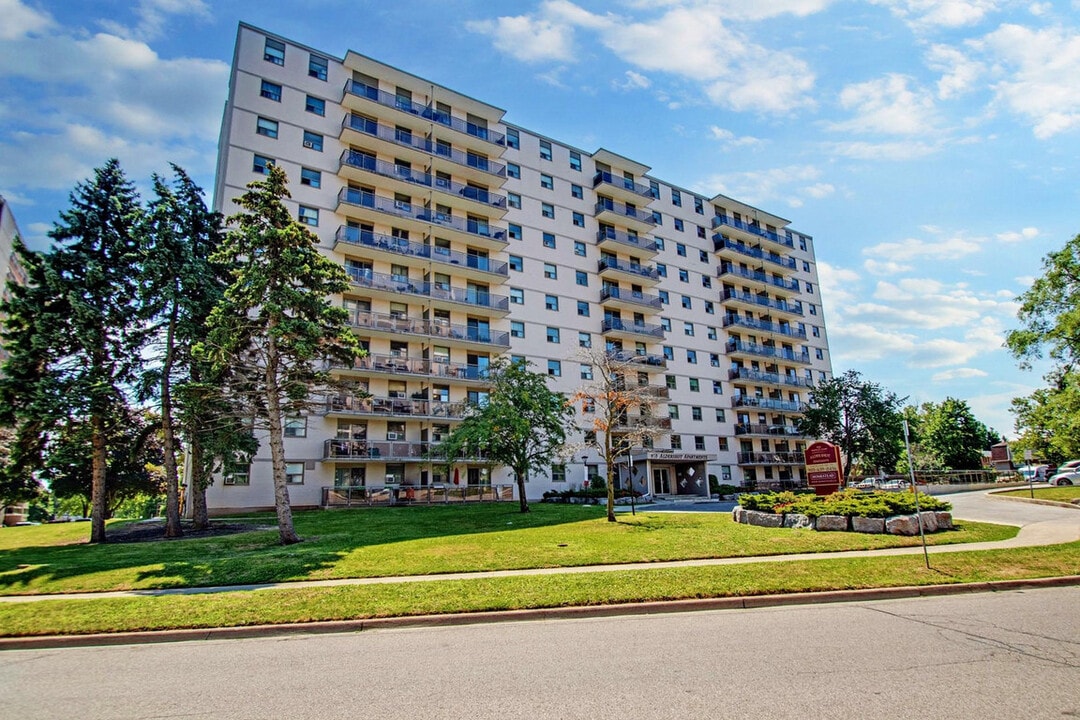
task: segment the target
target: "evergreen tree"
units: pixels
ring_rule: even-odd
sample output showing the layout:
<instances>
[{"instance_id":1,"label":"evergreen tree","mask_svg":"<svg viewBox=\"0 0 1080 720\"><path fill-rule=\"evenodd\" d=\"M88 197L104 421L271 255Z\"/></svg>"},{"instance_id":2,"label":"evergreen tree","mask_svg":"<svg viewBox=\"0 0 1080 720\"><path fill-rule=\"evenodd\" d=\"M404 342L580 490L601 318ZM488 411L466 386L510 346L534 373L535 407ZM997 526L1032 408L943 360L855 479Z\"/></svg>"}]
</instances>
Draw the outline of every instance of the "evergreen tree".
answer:
<instances>
[{"instance_id":1,"label":"evergreen tree","mask_svg":"<svg viewBox=\"0 0 1080 720\"><path fill-rule=\"evenodd\" d=\"M284 170L273 166L266 179L250 183L245 193L234 200L244 211L228 219L232 228L212 260L233 267L232 282L208 319L206 340L198 350L218 368L231 368L232 374L223 392L238 401L257 428L268 430L279 532L282 544L299 542L293 526L287 483L283 439L285 418L306 414L316 393L325 392L331 377L326 367L333 363L351 365L360 352L359 343L347 323L347 311L331 304L328 296L346 291L349 281L344 269L321 254L317 248L317 238L302 224L291 217L282 199L290 197Z\"/></svg>"},{"instance_id":2,"label":"evergreen tree","mask_svg":"<svg viewBox=\"0 0 1080 720\"><path fill-rule=\"evenodd\" d=\"M982 423L975 418L966 402L949 397L941 403L936 405L929 403L923 406L925 414L921 434L921 446L934 457L944 468L952 470L976 470L982 468L982 453L989 448L988 440L992 432Z\"/></svg>"}]
</instances>

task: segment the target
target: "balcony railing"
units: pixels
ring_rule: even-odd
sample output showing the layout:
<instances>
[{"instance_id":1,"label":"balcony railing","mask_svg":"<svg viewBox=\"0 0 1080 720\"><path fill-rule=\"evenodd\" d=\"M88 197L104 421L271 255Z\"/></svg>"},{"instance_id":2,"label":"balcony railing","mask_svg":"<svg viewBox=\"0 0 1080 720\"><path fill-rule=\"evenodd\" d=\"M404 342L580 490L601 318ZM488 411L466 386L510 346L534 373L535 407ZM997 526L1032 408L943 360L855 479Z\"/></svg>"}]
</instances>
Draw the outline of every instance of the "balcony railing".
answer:
<instances>
[{"instance_id":1,"label":"balcony railing","mask_svg":"<svg viewBox=\"0 0 1080 720\"><path fill-rule=\"evenodd\" d=\"M716 228L722 226L732 227L785 246L793 248L794 244L792 239L769 230L762 228L758 225L749 223L729 217L725 215L716 215L712 221L712 228Z\"/></svg>"},{"instance_id":2,"label":"balcony railing","mask_svg":"<svg viewBox=\"0 0 1080 720\"><path fill-rule=\"evenodd\" d=\"M651 190L648 186L635 183L633 180L614 176L610 172L602 171L598 171L593 178L593 186L594 188L602 184L606 184L630 191L651 201L653 198Z\"/></svg>"},{"instance_id":3,"label":"balcony railing","mask_svg":"<svg viewBox=\"0 0 1080 720\"><path fill-rule=\"evenodd\" d=\"M598 272L602 272L609 269L633 275L652 280L657 280L659 277L658 271L653 267L623 262L616 259L603 258L598 261Z\"/></svg>"},{"instance_id":4,"label":"balcony railing","mask_svg":"<svg viewBox=\"0 0 1080 720\"><path fill-rule=\"evenodd\" d=\"M737 423L734 430L736 436L741 435L762 435L792 437L804 437L796 426L782 425Z\"/></svg>"},{"instance_id":5,"label":"balcony railing","mask_svg":"<svg viewBox=\"0 0 1080 720\"><path fill-rule=\"evenodd\" d=\"M737 455L737 463L741 465L801 465L805 463L805 457L803 452L739 452Z\"/></svg>"},{"instance_id":6,"label":"balcony railing","mask_svg":"<svg viewBox=\"0 0 1080 720\"><path fill-rule=\"evenodd\" d=\"M486 220L466 219L435 211L419 203L382 197L371 192L352 188L343 188L339 194L339 202L372 209L385 214L454 229L471 235L506 243L506 231L490 226Z\"/></svg>"},{"instance_id":7,"label":"balcony railing","mask_svg":"<svg viewBox=\"0 0 1080 720\"><path fill-rule=\"evenodd\" d=\"M494 331L488 328L456 324L439 319L414 318L395 314L379 313L367 311L352 311L349 317L348 323L355 327L385 331L400 334L410 334L465 341L504 347L509 347L509 334L504 331Z\"/></svg>"},{"instance_id":8,"label":"balcony railing","mask_svg":"<svg viewBox=\"0 0 1080 720\"><path fill-rule=\"evenodd\" d=\"M460 486L440 484L419 485L405 483L398 485L361 485L323 486L322 491L322 507L357 507L361 506L468 503L475 502L495 502L512 501L514 497L514 486L509 484L481 485L464 485Z\"/></svg>"},{"instance_id":9,"label":"balcony railing","mask_svg":"<svg viewBox=\"0 0 1080 720\"><path fill-rule=\"evenodd\" d=\"M378 441L359 439L329 439L324 442L323 460L397 460L430 461L438 463L445 463L447 459L439 453L439 443L424 442ZM487 459L486 453L478 451L462 451L455 459L462 461L482 461Z\"/></svg>"},{"instance_id":10,"label":"balcony railing","mask_svg":"<svg viewBox=\"0 0 1080 720\"><path fill-rule=\"evenodd\" d=\"M340 161L343 165L358 168L379 176L403 181L449 194L458 195L478 203L499 209L506 209L506 197L491 192L484 188L479 188L455 182L404 166L379 160L368 155L346 149L342 154Z\"/></svg>"},{"instance_id":11,"label":"balcony railing","mask_svg":"<svg viewBox=\"0 0 1080 720\"><path fill-rule=\"evenodd\" d=\"M666 368L667 364L667 360L661 355L642 353L634 353L622 351L614 351L609 353L609 357L614 361L621 362L639 363L648 366L662 368Z\"/></svg>"},{"instance_id":12,"label":"balcony railing","mask_svg":"<svg viewBox=\"0 0 1080 720\"><path fill-rule=\"evenodd\" d=\"M767 321L747 318L736 314L726 314L723 320L723 327L736 326L766 332L774 333L801 340L806 340L807 336L805 330L787 325L774 323Z\"/></svg>"},{"instance_id":13,"label":"balcony railing","mask_svg":"<svg viewBox=\"0 0 1080 720\"><path fill-rule=\"evenodd\" d=\"M735 300L752 304L778 311L802 315L802 305L800 301L790 303L782 299L776 299L761 295L741 291L730 288L725 288L722 295L723 300Z\"/></svg>"},{"instance_id":14,"label":"balcony railing","mask_svg":"<svg viewBox=\"0 0 1080 720\"><path fill-rule=\"evenodd\" d=\"M346 267L351 282L355 285L366 288L453 302L505 312L509 310L509 299L504 296L493 295L485 291L455 288L443 284L426 281L412 280L407 277L378 273Z\"/></svg>"},{"instance_id":15,"label":"balcony railing","mask_svg":"<svg viewBox=\"0 0 1080 720\"><path fill-rule=\"evenodd\" d=\"M595 214L607 211L625 217L632 219L647 225L655 225L656 223L651 211L647 211L602 197L596 204L594 208Z\"/></svg>"},{"instance_id":16,"label":"balcony railing","mask_svg":"<svg viewBox=\"0 0 1080 720\"><path fill-rule=\"evenodd\" d=\"M652 417L654 416L642 417L627 417L615 420L612 430L614 432L628 432L635 429L644 428L648 428L660 430L670 430L672 426L672 420L668 417Z\"/></svg>"},{"instance_id":17,"label":"balcony railing","mask_svg":"<svg viewBox=\"0 0 1080 720\"><path fill-rule=\"evenodd\" d=\"M483 156L464 152L437 143L409 131L391 128L369 119L350 114L344 118L343 127L392 143L417 150L430 155L446 159L457 164L477 169L501 178L505 177L506 166L492 161Z\"/></svg>"},{"instance_id":18,"label":"balcony railing","mask_svg":"<svg viewBox=\"0 0 1080 720\"><path fill-rule=\"evenodd\" d=\"M639 291L626 290L616 287L605 287L601 289L600 301L603 302L609 299L620 300L659 310L662 308L662 302L659 296L649 295Z\"/></svg>"},{"instance_id":19,"label":"balcony railing","mask_svg":"<svg viewBox=\"0 0 1080 720\"><path fill-rule=\"evenodd\" d=\"M733 250L747 256L773 263L790 270L794 270L796 266L795 258L783 256L772 252L767 252L759 247L753 247L730 239L720 234L715 234L713 238L715 251L726 249Z\"/></svg>"},{"instance_id":20,"label":"balcony railing","mask_svg":"<svg viewBox=\"0 0 1080 720\"><path fill-rule=\"evenodd\" d=\"M469 254L384 235L353 227L341 226L336 235L336 241L363 247L431 261L483 271L502 276L508 276L508 267L507 263L476 255Z\"/></svg>"},{"instance_id":21,"label":"balcony railing","mask_svg":"<svg viewBox=\"0 0 1080 720\"><path fill-rule=\"evenodd\" d=\"M610 228L605 228L598 231L597 236L597 242L612 241L647 252L654 253L658 251L658 246L654 239L630 234Z\"/></svg>"},{"instance_id":22,"label":"balcony railing","mask_svg":"<svg viewBox=\"0 0 1080 720\"><path fill-rule=\"evenodd\" d=\"M412 358L402 355L370 353L364 357L355 359L351 369L357 370L400 375L414 375L449 379L486 381L488 377L488 367L474 364L456 363L426 358Z\"/></svg>"},{"instance_id":23,"label":"balcony railing","mask_svg":"<svg viewBox=\"0 0 1080 720\"><path fill-rule=\"evenodd\" d=\"M443 125L463 133L497 145L505 145L505 135L485 127L462 120L430 106L421 105L410 100L378 89L359 81L349 79L344 89L347 93L368 99L387 107L395 108L405 113L418 116Z\"/></svg>"},{"instance_id":24,"label":"balcony railing","mask_svg":"<svg viewBox=\"0 0 1080 720\"><path fill-rule=\"evenodd\" d=\"M801 401L787 401L780 399L761 397L741 394L733 396L732 401L733 408L744 407L749 407L774 410L786 412L804 412L805 406Z\"/></svg>"},{"instance_id":25,"label":"balcony railing","mask_svg":"<svg viewBox=\"0 0 1080 720\"><path fill-rule=\"evenodd\" d=\"M731 339L726 344L726 352L730 354L736 352L745 353L803 363L810 363L810 357L807 350L800 354L789 348L780 348L770 345L763 345Z\"/></svg>"},{"instance_id":26,"label":"balcony railing","mask_svg":"<svg viewBox=\"0 0 1080 720\"><path fill-rule=\"evenodd\" d=\"M717 276L722 277L729 274L742 278L771 284L782 289L795 292L799 292L799 285L798 280L781 278L775 277L758 270L752 270L736 266L732 263L728 262L723 262L717 269Z\"/></svg>"},{"instance_id":27,"label":"balcony railing","mask_svg":"<svg viewBox=\"0 0 1080 720\"><path fill-rule=\"evenodd\" d=\"M433 400L391 397L371 397L361 398L345 395L328 398L326 405L327 412L345 414L387 416L416 416L430 418L461 419L466 415L471 405L465 402L446 402Z\"/></svg>"},{"instance_id":28,"label":"balcony railing","mask_svg":"<svg viewBox=\"0 0 1080 720\"><path fill-rule=\"evenodd\" d=\"M729 371L729 380L739 379L768 384L781 384L798 387L813 388L814 386L811 380L788 374L784 374L763 372L746 368L731 368Z\"/></svg>"},{"instance_id":29,"label":"balcony railing","mask_svg":"<svg viewBox=\"0 0 1080 720\"><path fill-rule=\"evenodd\" d=\"M617 331L653 337L663 339L665 331L662 326L658 325L642 323L636 323L615 318L606 318L602 324L602 332L605 333L612 331Z\"/></svg>"}]
</instances>

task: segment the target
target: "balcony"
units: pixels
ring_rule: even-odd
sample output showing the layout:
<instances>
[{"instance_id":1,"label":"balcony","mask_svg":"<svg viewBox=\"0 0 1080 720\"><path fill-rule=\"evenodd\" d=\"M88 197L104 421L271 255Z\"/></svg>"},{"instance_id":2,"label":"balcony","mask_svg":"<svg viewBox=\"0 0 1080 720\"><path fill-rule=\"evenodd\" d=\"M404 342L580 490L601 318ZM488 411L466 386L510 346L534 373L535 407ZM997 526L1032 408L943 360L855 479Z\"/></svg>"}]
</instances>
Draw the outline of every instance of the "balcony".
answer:
<instances>
[{"instance_id":1,"label":"balcony","mask_svg":"<svg viewBox=\"0 0 1080 720\"><path fill-rule=\"evenodd\" d=\"M788 425L778 425L739 423L735 425L734 432L736 436L744 435L749 436L776 436L796 438L804 437L797 427Z\"/></svg>"},{"instance_id":2,"label":"balcony","mask_svg":"<svg viewBox=\"0 0 1080 720\"><path fill-rule=\"evenodd\" d=\"M347 322L352 326L388 335L414 335L419 337L443 339L469 345L480 345L478 349L505 348L509 347L509 334L504 331L494 331L471 326L450 323L443 320L403 317L395 314L377 313L366 311L353 311Z\"/></svg>"},{"instance_id":3,"label":"balcony","mask_svg":"<svg viewBox=\"0 0 1080 720\"><path fill-rule=\"evenodd\" d=\"M641 237L611 228L603 228L597 232L597 244L599 248L604 248L627 251L632 249L648 257L654 257L659 251L657 244L653 238Z\"/></svg>"},{"instance_id":4,"label":"balcony","mask_svg":"<svg viewBox=\"0 0 1080 720\"><path fill-rule=\"evenodd\" d=\"M401 225L401 219L408 222L402 227L422 233L435 233L441 230L451 230L460 233L463 240L481 245L488 249L501 250L507 244L506 231L492 226L485 219L463 218L435 211L419 203L382 197L369 191L343 187L338 196L338 212L374 222L387 222L386 216L396 218L395 225Z\"/></svg>"},{"instance_id":5,"label":"balcony","mask_svg":"<svg viewBox=\"0 0 1080 720\"><path fill-rule=\"evenodd\" d=\"M600 302L606 306L631 310L645 308L657 311L662 310L662 304L660 296L648 295L638 291L624 290L619 287L603 287L600 294Z\"/></svg>"},{"instance_id":6,"label":"balcony","mask_svg":"<svg viewBox=\"0 0 1080 720\"><path fill-rule=\"evenodd\" d=\"M739 267L730 262L723 262L717 269L717 277L724 278L729 276L739 278L746 281L759 283L792 292L799 292L799 284L797 279L787 279L771 276L760 270L752 270Z\"/></svg>"},{"instance_id":7,"label":"balcony","mask_svg":"<svg viewBox=\"0 0 1080 720\"><path fill-rule=\"evenodd\" d=\"M753 309L766 308L772 311L779 312L801 317L803 314L801 302L797 301L790 303L785 299L776 299L763 295L739 291L731 288L725 288L721 297L726 304L747 306Z\"/></svg>"},{"instance_id":8,"label":"balcony","mask_svg":"<svg viewBox=\"0 0 1080 720\"><path fill-rule=\"evenodd\" d=\"M814 386L812 381L808 379L789 374L769 373L740 367L729 369L729 380L739 379L757 383L777 385L781 384L796 387L812 389Z\"/></svg>"},{"instance_id":9,"label":"balcony","mask_svg":"<svg viewBox=\"0 0 1080 720\"><path fill-rule=\"evenodd\" d=\"M328 399L325 409L327 415L379 417L411 417L430 420L461 420L469 411L469 404L465 402L445 402L426 399L410 399L386 397L374 397L360 398L342 395Z\"/></svg>"},{"instance_id":10,"label":"balcony","mask_svg":"<svg viewBox=\"0 0 1080 720\"><path fill-rule=\"evenodd\" d=\"M445 463L446 459L438 455L439 443L424 442L378 441L355 439L329 439L324 442L323 460L341 462L398 461L431 462ZM456 460L464 461L486 461L486 453L474 451L467 453L463 452Z\"/></svg>"},{"instance_id":11,"label":"balcony","mask_svg":"<svg viewBox=\"0 0 1080 720\"><path fill-rule=\"evenodd\" d=\"M345 96L343 103L348 107L356 107L362 109L366 103L372 103L397 110L402 113L434 123L453 130L463 135L462 140L471 144L474 140L494 146L491 150L500 152L505 145L505 135L477 124L456 118L449 114L381 90L355 80L348 80L344 88Z\"/></svg>"},{"instance_id":12,"label":"balcony","mask_svg":"<svg viewBox=\"0 0 1080 720\"><path fill-rule=\"evenodd\" d=\"M611 172L599 171L593 176L593 188L602 187L616 197L631 202L643 202L647 204L653 201L651 190L648 186L636 183L632 180L615 176Z\"/></svg>"},{"instance_id":13,"label":"balcony","mask_svg":"<svg viewBox=\"0 0 1080 720\"><path fill-rule=\"evenodd\" d=\"M642 417L625 417L620 419L616 419L611 432L629 432L643 428L647 428L657 430L665 430L670 431L672 424L671 418L667 417L652 417L654 416Z\"/></svg>"},{"instance_id":14,"label":"balcony","mask_svg":"<svg viewBox=\"0 0 1080 720\"><path fill-rule=\"evenodd\" d=\"M804 452L739 452L737 455L737 463L740 465L801 465L805 464Z\"/></svg>"},{"instance_id":15,"label":"balcony","mask_svg":"<svg viewBox=\"0 0 1080 720\"><path fill-rule=\"evenodd\" d=\"M448 145L435 142L409 130L390 127L365 117L351 114L344 117L340 138L344 143L361 145L385 155L397 157L404 155L404 159L427 165L437 163L448 172L481 182L497 182L501 184L505 178L505 165L492 161L484 155L458 150Z\"/></svg>"},{"instance_id":16,"label":"balcony","mask_svg":"<svg viewBox=\"0 0 1080 720\"><path fill-rule=\"evenodd\" d=\"M620 261L616 259L603 258L598 261L598 273L605 278L623 279L633 282L644 282L652 284L659 282L659 273L654 267Z\"/></svg>"},{"instance_id":17,"label":"balcony","mask_svg":"<svg viewBox=\"0 0 1080 720\"><path fill-rule=\"evenodd\" d=\"M713 217L712 224L713 229L721 227L727 228L729 233L737 237L744 236L752 241L758 239L764 239L789 248L794 248L794 243L792 239L769 230L761 228L758 223L749 223L722 215Z\"/></svg>"},{"instance_id":18,"label":"balcony","mask_svg":"<svg viewBox=\"0 0 1080 720\"><path fill-rule=\"evenodd\" d=\"M642 323L635 323L615 318L605 318L602 324L602 333L606 334L610 333L649 337L650 338L663 339L665 331L662 326L658 325Z\"/></svg>"},{"instance_id":19,"label":"balcony","mask_svg":"<svg viewBox=\"0 0 1080 720\"><path fill-rule=\"evenodd\" d=\"M509 314L509 299L505 296L494 295L487 292L470 289L454 288L446 284L415 280L406 277L373 272L346 267L352 285L365 289L384 292L393 295L408 295L424 298L430 298L435 306L442 307L448 304L464 305L473 308L480 308L503 315Z\"/></svg>"},{"instance_id":20,"label":"balcony","mask_svg":"<svg viewBox=\"0 0 1080 720\"><path fill-rule=\"evenodd\" d=\"M805 404L799 401L786 401L781 399L761 397L741 394L732 397L732 407L737 408L744 407L755 408L785 412L802 413L805 409Z\"/></svg>"},{"instance_id":21,"label":"balcony","mask_svg":"<svg viewBox=\"0 0 1080 720\"><path fill-rule=\"evenodd\" d=\"M486 366L457 363L426 358L411 358L404 355L384 354L369 354L362 358L357 358L350 369L340 364L334 365L336 369L366 376L373 374L387 374L397 376L410 375L441 380L471 382L488 384L488 371Z\"/></svg>"},{"instance_id":22,"label":"balcony","mask_svg":"<svg viewBox=\"0 0 1080 720\"><path fill-rule=\"evenodd\" d=\"M346 149L340 157L339 175L352 180L370 181L373 176L391 181L389 187L396 191L411 194L419 187L440 193L440 202L460 209L464 212L480 209L502 213L507 210L506 196L493 193L486 189L463 184L437 177L429 173L413 169L409 166L378 160L370 155Z\"/></svg>"},{"instance_id":23,"label":"balcony","mask_svg":"<svg viewBox=\"0 0 1080 720\"><path fill-rule=\"evenodd\" d=\"M717 233L713 236L714 244L714 251L718 253L733 252L746 256L772 263L788 270L796 270L796 262L794 258L780 255L771 251L767 252L760 247L747 245L739 241L733 240Z\"/></svg>"},{"instance_id":24,"label":"balcony","mask_svg":"<svg viewBox=\"0 0 1080 720\"><path fill-rule=\"evenodd\" d=\"M811 362L809 352L805 350L801 353L797 353L791 348L779 348L772 345L762 345L754 343L744 342L740 340L730 339L726 344L725 349L728 354L747 354L806 364Z\"/></svg>"},{"instance_id":25,"label":"balcony","mask_svg":"<svg viewBox=\"0 0 1080 720\"><path fill-rule=\"evenodd\" d=\"M447 272L475 279L500 281L508 276L508 264L478 255L463 253L403 239L379 234L353 227L340 226L336 234L334 251L349 255L361 254L365 258L380 258L395 263L427 268L433 263L445 264Z\"/></svg>"},{"instance_id":26,"label":"balcony","mask_svg":"<svg viewBox=\"0 0 1080 720\"><path fill-rule=\"evenodd\" d=\"M618 202L608 198L601 197L594 207L594 215L600 222L611 223L644 232L652 231L657 226L651 211L641 209L634 206Z\"/></svg>"},{"instance_id":27,"label":"balcony","mask_svg":"<svg viewBox=\"0 0 1080 720\"><path fill-rule=\"evenodd\" d=\"M778 324L767 321L747 318L736 314L726 314L723 320L723 328L734 326L805 341L807 336L805 331L785 324Z\"/></svg>"},{"instance_id":28,"label":"balcony","mask_svg":"<svg viewBox=\"0 0 1080 720\"><path fill-rule=\"evenodd\" d=\"M659 370L666 369L667 365L667 359L662 355L642 353L633 353L622 351L611 351L608 356L614 361L639 364Z\"/></svg>"}]
</instances>

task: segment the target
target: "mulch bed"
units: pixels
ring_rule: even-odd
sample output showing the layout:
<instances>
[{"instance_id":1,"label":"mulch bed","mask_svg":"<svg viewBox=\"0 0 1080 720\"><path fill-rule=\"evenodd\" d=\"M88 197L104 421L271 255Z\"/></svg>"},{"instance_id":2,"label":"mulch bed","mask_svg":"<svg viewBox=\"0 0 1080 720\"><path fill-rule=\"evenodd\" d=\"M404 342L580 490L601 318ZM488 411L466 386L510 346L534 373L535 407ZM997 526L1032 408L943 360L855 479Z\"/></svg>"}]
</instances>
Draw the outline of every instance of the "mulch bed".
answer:
<instances>
[{"instance_id":1,"label":"mulch bed","mask_svg":"<svg viewBox=\"0 0 1080 720\"><path fill-rule=\"evenodd\" d=\"M165 524L164 520L134 522L107 528L106 535L108 543L124 543L187 539L223 536L255 531L276 529L271 526L247 523L212 521L207 529L195 530L191 521L181 521L183 535L178 538L164 538Z\"/></svg>"}]
</instances>

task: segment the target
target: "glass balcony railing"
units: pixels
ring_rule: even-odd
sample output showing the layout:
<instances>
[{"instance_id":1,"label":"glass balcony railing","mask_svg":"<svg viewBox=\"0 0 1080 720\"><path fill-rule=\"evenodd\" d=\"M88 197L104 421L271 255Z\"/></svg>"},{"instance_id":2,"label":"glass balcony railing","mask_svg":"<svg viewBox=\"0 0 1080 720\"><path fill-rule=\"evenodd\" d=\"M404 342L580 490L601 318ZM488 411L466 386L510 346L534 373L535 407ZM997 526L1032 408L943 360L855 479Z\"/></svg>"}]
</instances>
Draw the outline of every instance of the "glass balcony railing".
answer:
<instances>
[{"instance_id":1,"label":"glass balcony railing","mask_svg":"<svg viewBox=\"0 0 1080 720\"><path fill-rule=\"evenodd\" d=\"M504 262L477 255L469 254L380 234L350 226L340 226L336 234L336 241L370 249L419 258L448 265L478 270L502 276L508 276L508 265Z\"/></svg>"},{"instance_id":2,"label":"glass balcony railing","mask_svg":"<svg viewBox=\"0 0 1080 720\"><path fill-rule=\"evenodd\" d=\"M454 229L461 232L503 243L507 242L506 231L491 225L486 219L463 218L433 210L418 203L382 197L371 192L354 188L343 188L339 194L339 202L369 209L394 216Z\"/></svg>"},{"instance_id":3,"label":"glass balcony railing","mask_svg":"<svg viewBox=\"0 0 1080 720\"><path fill-rule=\"evenodd\" d=\"M509 308L509 299L505 296L496 295L480 290L455 288L445 284L411 279L407 277L373 272L346 266L346 271L352 283L361 287L408 295L426 297L506 312Z\"/></svg>"},{"instance_id":4,"label":"glass balcony railing","mask_svg":"<svg viewBox=\"0 0 1080 720\"><path fill-rule=\"evenodd\" d=\"M764 345L732 339L726 342L726 353L736 352L756 355L764 357L769 357L801 363L810 363L810 357L808 352L797 353L791 348L780 348L770 345Z\"/></svg>"},{"instance_id":5,"label":"glass balcony railing","mask_svg":"<svg viewBox=\"0 0 1080 720\"><path fill-rule=\"evenodd\" d=\"M621 300L658 310L662 309L662 303L659 296L645 294L639 291L625 290L615 287L605 287L601 290L600 301L603 302L609 299Z\"/></svg>"},{"instance_id":6,"label":"glass balcony railing","mask_svg":"<svg viewBox=\"0 0 1080 720\"><path fill-rule=\"evenodd\" d=\"M811 388L815 387L812 380L789 374L764 372L747 368L730 368L729 373L729 381L738 379L767 384L781 384L798 387Z\"/></svg>"},{"instance_id":7,"label":"glass balcony railing","mask_svg":"<svg viewBox=\"0 0 1080 720\"><path fill-rule=\"evenodd\" d=\"M415 318L393 314L364 311L352 311L347 322L354 327L385 331L400 334L409 334L486 344L502 347L509 347L509 332L497 331L486 327L455 324L439 319ZM432 372L441 376L454 377L467 377L470 373L447 362L433 361ZM356 363L362 363L363 359L358 359Z\"/></svg>"},{"instance_id":8,"label":"glass balcony railing","mask_svg":"<svg viewBox=\"0 0 1080 720\"><path fill-rule=\"evenodd\" d=\"M796 262L794 258L782 256L772 252L766 252L762 248L749 246L743 243L732 240L720 234L715 234L713 238L714 242L714 250L718 252L725 249L729 249L744 255L776 264L792 271L796 268Z\"/></svg>"},{"instance_id":9,"label":"glass balcony railing","mask_svg":"<svg viewBox=\"0 0 1080 720\"><path fill-rule=\"evenodd\" d=\"M614 176L611 172L599 171L593 176L593 186L594 188L602 184L606 184L623 189L628 190L651 201L653 199L651 190L648 186L639 184L630 179Z\"/></svg>"},{"instance_id":10,"label":"glass balcony railing","mask_svg":"<svg viewBox=\"0 0 1080 720\"><path fill-rule=\"evenodd\" d=\"M505 146L505 136L482 125L457 118L443 111L414 102L409 98L386 92L356 80L348 80L344 90L350 94L368 99L379 104L399 110L405 113L423 118L496 145Z\"/></svg>"},{"instance_id":11,"label":"glass balcony railing","mask_svg":"<svg viewBox=\"0 0 1080 720\"><path fill-rule=\"evenodd\" d=\"M740 465L802 465L805 461L804 453L800 452L739 452L737 455L737 463Z\"/></svg>"},{"instance_id":12,"label":"glass balcony railing","mask_svg":"<svg viewBox=\"0 0 1080 720\"><path fill-rule=\"evenodd\" d=\"M601 198L595 205L594 209L596 214L603 212L611 212L622 217L629 218L648 225L655 225L656 222L651 211L644 210L605 198Z\"/></svg>"},{"instance_id":13,"label":"glass balcony railing","mask_svg":"<svg viewBox=\"0 0 1080 720\"><path fill-rule=\"evenodd\" d=\"M734 432L735 436L742 435L761 435L791 437L803 437L803 433L801 433L797 427L788 425L778 425L760 424L740 423L735 425Z\"/></svg>"},{"instance_id":14,"label":"glass balcony railing","mask_svg":"<svg viewBox=\"0 0 1080 720\"><path fill-rule=\"evenodd\" d=\"M719 215L713 217L712 224L713 229L723 226L731 227L788 247L793 248L794 244L793 239L788 237L779 235L778 233L762 228L758 224L750 223L723 215Z\"/></svg>"},{"instance_id":15,"label":"glass balcony railing","mask_svg":"<svg viewBox=\"0 0 1080 720\"><path fill-rule=\"evenodd\" d=\"M658 246L654 239L646 237L642 237L613 229L614 228L604 228L597 232L597 242L612 241L647 252L654 253L658 251Z\"/></svg>"},{"instance_id":16,"label":"glass balcony railing","mask_svg":"<svg viewBox=\"0 0 1080 720\"><path fill-rule=\"evenodd\" d=\"M723 327L736 326L766 332L774 333L805 341L807 337L805 330L785 324L779 324L761 320L747 318L736 314L726 314L723 320Z\"/></svg>"},{"instance_id":17,"label":"glass balcony railing","mask_svg":"<svg viewBox=\"0 0 1080 720\"><path fill-rule=\"evenodd\" d=\"M722 294L722 300L735 300L771 309L776 311L802 315L803 313L801 302L798 301L790 303L782 299L769 298L769 297L741 291L730 288L725 288Z\"/></svg>"},{"instance_id":18,"label":"glass balcony railing","mask_svg":"<svg viewBox=\"0 0 1080 720\"><path fill-rule=\"evenodd\" d=\"M744 395L737 395L732 398L732 404L733 408L748 407L775 410L787 412L803 412L806 406L801 401L790 401L781 399Z\"/></svg>"},{"instance_id":19,"label":"glass balcony railing","mask_svg":"<svg viewBox=\"0 0 1080 720\"><path fill-rule=\"evenodd\" d=\"M368 155L345 149L340 160L342 165L361 169L379 176L403 181L453 195L457 195L481 204L501 209L506 209L506 197L491 192L486 189L465 185L412 169L406 166L378 160Z\"/></svg>"},{"instance_id":20,"label":"glass balcony railing","mask_svg":"<svg viewBox=\"0 0 1080 720\"><path fill-rule=\"evenodd\" d=\"M657 280L659 277L658 271L653 267L634 264L623 262L616 259L603 258L598 261L598 272L602 272L609 269L633 275L652 280Z\"/></svg>"},{"instance_id":21,"label":"glass balcony railing","mask_svg":"<svg viewBox=\"0 0 1080 720\"><path fill-rule=\"evenodd\" d=\"M722 262L717 269L717 276L722 278L726 275L732 275L741 278L770 284L781 289L796 292L800 291L798 280L775 277L762 271L739 267L729 262Z\"/></svg>"},{"instance_id":22,"label":"glass balcony railing","mask_svg":"<svg viewBox=\"0 0 1080 720\"><path fill-rule=\"evenodd\" d=\"M392 128L382 125L375 121L352 114L345 116L343 126L379 139L416 150L437 157L443 158L459 165L474 168L501 178L505 178L505 165L490 160L484 156L455 149L448 144L434 142L408 130Z\"/></svg>"},{"instance_id":23,"label":"glass balcony railing","mask_svg":"<svg viewBox=\"0 0 1080 720\"><path fill-rule=\"evenodd\" d=\"M665 332L663 326L644 323L636 323L615 318L605 318L602 324L602 332L605 333L613 331L630 333L640 335L644 335L657 338L663 338Z\"/></svg>"}]
</instances>

